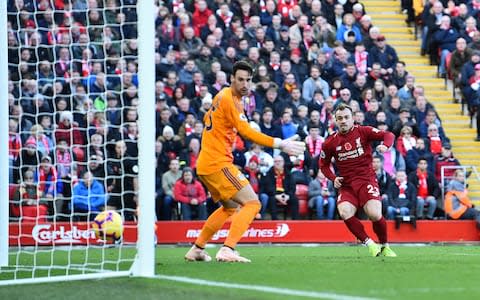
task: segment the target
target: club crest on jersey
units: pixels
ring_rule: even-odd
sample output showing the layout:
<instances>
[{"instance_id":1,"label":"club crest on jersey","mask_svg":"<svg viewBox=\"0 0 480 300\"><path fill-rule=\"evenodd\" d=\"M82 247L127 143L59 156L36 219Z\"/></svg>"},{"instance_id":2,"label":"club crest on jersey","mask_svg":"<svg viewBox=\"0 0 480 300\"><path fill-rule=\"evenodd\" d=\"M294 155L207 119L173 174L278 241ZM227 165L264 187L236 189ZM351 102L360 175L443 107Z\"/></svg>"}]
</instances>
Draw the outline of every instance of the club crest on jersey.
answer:
<instances>
[{"instance_id":1,"label":"club crest on jersey","mask_svg":"<svg viewBox=\"0 0 480 300\"><path fill-rule=\"evenodd\" d=\"M337 153L339 151L341 151L342 147L343 146L337 146L336 149Z\"/></svg>"},{"instance_id":2,"label":"club crest on jersey","mask_svg":"<svg viewBox=\"0 0 480 300\"><path fill-rule=\"evenodd\" d=\"M352 145L351 144L347 142L348 143L345 143L344 147L346 151L350 151L352 149Z\"/></svg>"}]
</instances>

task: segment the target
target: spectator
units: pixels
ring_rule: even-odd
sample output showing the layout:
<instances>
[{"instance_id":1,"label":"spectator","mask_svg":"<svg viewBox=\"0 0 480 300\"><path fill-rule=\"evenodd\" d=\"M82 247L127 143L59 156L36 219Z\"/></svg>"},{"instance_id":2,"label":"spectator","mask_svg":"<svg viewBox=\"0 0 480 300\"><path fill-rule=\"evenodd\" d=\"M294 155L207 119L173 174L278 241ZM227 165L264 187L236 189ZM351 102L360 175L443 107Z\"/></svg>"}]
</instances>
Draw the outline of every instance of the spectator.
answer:
<instances>
[{"instance_id":1,"label":"spectator","mask_svg":"<svg viewBox=\"0 0 480 300\"><path fill-rule=\"evenodd\" d=\"M266 107L263 111L260 123L259 125L262 133L275 137L279 137L279 139L282 135L282 131L281 128L278 124L274 123L274 116L273 111L270 107ZM268 148L264 150L270 154L273 154L273 149L269 148Z\"/></svg>"},{"instance_id":2,"label":"spectator","mask_svg":"<svg viewBox=\"0 0 480 300\"><path fill-rule=\"evenodd\" d=\"M104 208L107 202L107 196L105 192L104 185L94 178L93 174L87 171L83 175L81 181L74 186L72 196L72 210L71 208L73 214L78 213L82 215L87 214L87 219L93 220L96 215Z\"/></svg>"},{"instance_id":3,"label":"spectator","mask_svg":"<svg viewBox=\"0 0 480 300\"><path fill-rule=\"evenodd\" d=\"M415 170L416 170L418 161L422 157L427 160L427 165L428 171L434 173L435 167L435 163L433 154L429 150L426 142L424 138L418 138L416 141L416 146L411 149L407 151L406 159L406 168L407 174Z\"/></svg>"},{"instance_id":4,"label":"spectator","mask_svg":"<svg viewBox=\"0 0 480 300\"><path fill-rule=\"evenodd\" d=\"M476 220L476 225L479 230L480 228L480 215L472 203L468 196L468 190L466 189L465 176L464 170L460 169L457 169L454 174L454 178L451 180L447 186L447 192L445 196L445 211L450 219Z\"/></svg>"},{"instance_id":5,"label":"spectator","mask_svg":"<svg viewBox=\"0 0 480 300\"><path fill-rule=\"evenodd\" d=\"M306 161L311 161L310 165L307 166L309 175L310 177L314 177L317 172L318 168L318 159L319 159L323 144L325 139L320 135L321 131L319 125L313 123L308 125L308 134L306 138L305 137L305 141L307 148L306 155Z\"/></svg>"},{"instance_id":6,"label":"spectator","mask_svg":"<svg viewBox=\"0 0 480 300\"><path fill-rule=\"evenodd\" d=\"M18 124L17 120L10 118L9 121L9 183L14 183L14 165L20 154L22 146L22 141L19 133L18 132Z\"/></svg>"},{"instance_id":7,"label":"spectator","mask_svg":"<svg viewBox=\"0 0 480 300\"><path fill-rule=\"evenodd\" d=\"M405 171L406 167L405 165L405 161L403 157L400 153L395 147L392 147L386 151L382 154L380 155L383 157L384 167L385 171L391 176L393 177L396 173L398 171ZM379 126L378 129L382 130L386 130L385 129Z\"/></svg>"},{"instance_id":8,"label":"spectator","mask_svg":"<svg viewBox=\"0 0 480 300\"><path fill-rule=\"evenodd\" d=\"M374 170L377 180L382 203L382 213L385 217L387 213L388 201L388 190L393 180L391 176L387 173L385 171L383 167L383 157L376 155L372 159L372 166Z\"/></svg>"},{"instance_id":9,"label":"spectator","mask_svg":"<svg viewBox=\"0 0 480 300\"><path fill-rule=\"evenodd\" d=\"M434 216L435 211L437 207L437 199L440 199L440 193L441 193L438 182L437 182L433 173L428 170L428 164L427 159L423 158L418 159L417 169L408 174L408 181L417 188L416 211L416 215L417 219L423 219L425 209L427 208L426 218L432 220Z\"/></svg>"},{"instance_id":10,"label":"spectator","mask_svg":"<svg viewBox=\"0 0 480 300\"><path fill-rule=\"evenodd\" d=\"M309 183L308 188L309 204L308 202L310 208L315 208L317 213L317 219L322 220L326 219L329 220L333 220L335 212L336 205L335 196L335 190L332 182L328 180L322 172L319 169L316 178ZM326 218L324 213L325 208L327 213Z\"/></svg>"},{"instance_id":11,"label":"spectator","mask_svg":"<svg viewBox=\"0 0 480 300\"><path fill-rule=\"evenodd\" d=\"M58 141L54 156L54 160L56 163L56 167L58 178L58 180L62 181L63 185L64 196L70 197L71 192L71 187L72 179L75 179L76 175L75 173L76 165L74 161L74 154L68 146L67 142L63 139ZM58 212L63 212L63 204L56 208Z\"/></svg>"},{"instance_id":12,"label":"spectator","mask_svg":"<svg viewBox=\"0 0 480 300\"><path fill-rule=\"evenodd\" d=\"M334 10L334 14L330 16L329 23L334 26L337 30L342 26L343 22L343 17L345 12L344 9L343 5L339 3L334 3L336 4L331 4L329 5L334 5L333 12Z\"/></svg>"},{"instance_id":13,"label":"spectator","mask_svg":"<svg viewBox=\"0 0 480 300\"><path fill-rule=\"evenodd\" d=\"M280 99L278 97L278 88L276 84L272 83L267 90L264 105L264 110L265 108L269 108L272 110L273 114L273 119L276 120L280 118L286 105L286 103Z\"/></svg>"},{"instance_id":14,"label":"spectator","mask_svg":"<svg viewBox=\"0 0 480 300\"><path fill-rule=\"evenodd\" d=\"M396 66L391 79L392 83L399 89L404 86L406 82L406 78L409 73L405 70L406 65L404 61L397 61Z\"/></svg>"},{"instance_id":15,"label":"spectator","mask_svg":"<svg viewBox=\"0 0 480 300\"><path fill-rule=\"evenodd\" d=\"M439 135L438 131L438 127L434 124L429 125L429 132L428 136L429 146L430 151L435 155L440 154L442 146L442 144L446 141L443 141Z\"/></svg>"},{"instance_id":16,"label":"spectator","mask_svg":"<svg viewBox=\"0 0 480 300\"><path fill-rule=\"evenodd\" d=\"M55 201L55 205L58 209L63 207L63 203L61 203L63 200L63 183L58 177L57 172L55 168L52 163L52 160L50 156L43 156L41 160L40 165L34 176L38 185L39 196L49 201Z\"/></svg>"},{"instance_id":17,"label":"spectator","mask_svg":"<svg viewBox=\"0 0 480 300\"><path fill-rule=\"evenodd\" d=\"M347 40L347 36L349 32L353 32L355 38L355 42L360 42L362 41L362 37L361 33L359 29L355 24L354 26L355 20L354 16L350 13L346 13L343 17L343 24L338 27L336 35L336 39L339 41L344 42Z\"/></svg>"},{"instance_id":18,"label":"spectator","mask_svg":"<svg viewBox=\"0 0 480 300\"><path fill-rule=\"evenodd\" d=\"M470 61L473 50L469 48L467 48L467 44L464 38L458 38L456 41L456 47L451 56L449 72L451 77L456 87L459 84L461 79L459 75L461 74L461 69L466 63Z\"/></svg>"},{"instance_id":19,"label":"spectator","mask_svg":"<svg viewBox=\"0 0 480 300\"><path fill-rule=\"evenodd\" d=\"M191 168L195 173L196 169L196 164L200 150L200 140L196 138L193 138L189 140L188 149L185 149L181 152L180 157L180 165L182 166Z\"/></svg>"},{"instance_id":20,"label":"spectator","mask_svg":"<svg viewBox=\"0 0 480 300\"><path fill-rule=\"evenodd\" d=\"M419 124L420 136L420 137L427 138L429 137L429 133L430 125L436 125L438 130L439 138L440 136L441 140L449 142L449 139L447 138L439 120L437 114L434 109L430 109L432 110L428 110L424 120Z\"/></svg>"},{"instance_id":21,"label":"spectator","mask_svg":"<svg viewBox=\"0 0 480 300\"><path fill-rule=\"evenodd\" d=\"M181 211L183 220L192 220L192 211L195 210L197 215L197 220L204 220L207 218L206 201L206 194L204 189L202 185L195 177L191 168L185 167L182 171L181 177L175 183L173 189L174 200L181 203Z\"/></svg>"},{"instance_id":22,"label":"spectator","mask_svg":"<svg viewBox=\"0 0 480 300\"><path fill-rule=\"evenodd\" d=\"M20 175L29 170L35 171L39 164L42 156L41 151L37 150L35 141L31 140L27 140L23 148L21 149L20 154L17 158L14 163L14 183L20 183L22 179Z\"/></svg>"},{"instance_id":23,"label":"spectator","mask_svg":"<svg viewBox=\"0 0 480 300\"><path fill-rule=\"evenodd\" d=\"M398 216L406 216L410 215L410 211L413 209L417 195L417 192L414 185L407 181L407 176L405 171L397 171L396 173L395 180L391 184L388 190L388 197L387 218L391 220Z\"/></svg>"},{"instance_id":24,"label":"spectator","mask_svg":"<svg viewBox=\"0 0 480 300\"><path fill-rule=\"evenodd\" d=\"M182 146L180 140L180 138L176 135L174 135L174 132L171 126L166 125L163 130L162 137L161 135L158 139L164 144L164 149L170 159L177 157L180 153Z\"/></svg>"},{"instance_id":25,"label":"spectator","mask_svg":"<svg viewBox=\"0 0 480 300\"><path fill-rule=\"evenodd\" d=\"M416 98L415 102L415 106L411 108L410 112L416 122L416 124L420 124L424 121L428 111L430 110L435 111L432 105L433 104L428 103L428 102L424 95L418 95Z\"/></svg>"},{"instance_id":26,"label":"spectator","mask_svg":"<svg viewBox=\"0 0 480 300\"><path fill-rule=\"evenodd\" d=\"M87 169L93 175L95 179L99 181L103 184L105 185L105 177L106 179L105 172L105 162L101 156L95 155L91 155L88 160ZM75 175L72 176L72 181L75 181L74 180L73 176L77 176Z\"/></svg>"},{"instance_id":27,"label":"spectator","mask_svg":"<svg viewBox=\"0 0 480 300\"><path fill-rule=\"evenodd\" d=\"M196 117L194 113L187 111L185 114L185 118L182 124L178 130L178 136L183 147L184 146L186 145L186 138L192 134L193 132L194 125L196 121Z\"/></svg>"},{"instance_id":28,"label":"spectator","mask_svg":"<svg viewBox=\"0 0 480 300\"><path fill-rule=\"evenodd\" d=\"M398 61L398 57L396 52L394 48L385 42L385 36L379 35L376 40L375 47L369 50L368 63L369 67L372 67L373 63L376 62L380 63L381 68L380 72L382 76L386 76L390 79L393 73L395 68Z\"/></svg>"},{"instance_id":29,"label":"spectator","mask_svg":"<svg viewBox=\"0 0 480 300\"><path fill-rule=\"evenodd\" d=\"M334 120L334 102L332 98L328 97L329 98L325 99L324 105L321 111L321 112L316 111L312 111L310 114L310 121L317 124L321 124L320 126L325 129L322 135L327 133L330 134L335 130L336 126Z\"/></svg>"},{"instance_id":30,"label":"spectator","mask_svg":"<svg viewBox=\"0 0 480 300\"><path fill-rule=\"evenodd\" d=\"M249 151L245 152L244 157L245 155L245 161L250 161L251 157L255 156L258 158L259 164L259 170L262 175L266 174L271 168L274 164L274 162L273 158L270 154L263 150L263 147L257 144L252 144Z\"/></svg>"},{"instance_id":31,"label":"spectator","mask_svg":"<svg viewBox=\"0 0 480 300\"><path fill-rule=\"evenodd\" d=\"M435 157L435 177L438 183L442 182L442 178L446 183L454 177L455 168L451 168L456 166L460 166L460 162L454 157L451 144L445 142L442 146L440 155Z\"/></svg>"},{"instance_id":32,"label":"spectator","mask_svg":"<svg viewBox=\"0 0 480 300\"><path fill-rule=\"evenodd\" d=\"M308 120L309 122L308 115L308 109L306 105L302 104L300 104L297 108L296 113L294 117L294 122L298 125L298 129L297 133L300 137L302 139L306 137L307 126Z\"/></svg>"},{"instance_id":33,"label":"spectator","mask_svg":"<svg viewBox=\"0 0 480 300\"><path fill-rule=\"evenodd\" d=\"M20 211L20 215L25 221L38 222L46 222L46 218L48 215L48 200L41 197L38 187L34 180L34 175L31 170L27 170L23 175L23 180L15 191L13 200L19 205Z\"/></svg>"},{"instance_id":34,"label":"spectator","mask_svg":"<svg viewBox=\"0 0 480 300\"><path fill-rule=\"evenodd\" d=\"M277 220L278 218L277 214L278 206L288 207L288 209L291 213L291 217L293 220L298 219L299 215L298 199L295 196L295 185L289 171L285 167L285 161L283 155L277 155L274 159L274 165L261 179L261 193L267 194L269 198L269 204L272 220Z\"/></svg>"},{"instance_id":35,"label":"spectator","mask_svg":"<svg viewBox=\"0 0 480 300\"><path fill-rule=\"evenodd\" d=\"M358 70L359 74L365 75L367 74L368 66L368 56L370 54L366 50L365 46L363 42L359 43L357 43L355 47L355 52L353 53L356 69Z\"/></svg>"},{"instance_id":36,"label":"spectator","mask_svg":"<svg viewBox=\"0 0 480 300\"><path fill-rule=\"evenodd\" d=\"M282 134L282 138L285 139L289 138L295 135L297 131L297 124L293 123L293 121L291 113L287 111L284 111L282 115L281 122Z\"/></svg>"},{"instance_id":37,"label":"spectator","mask_svg":"<svg viewBox=\"0 0 480 300\"><path fill-rule=\"evenodd\" d=\"M401 101L403 107L405 107L410 108L413 104L414 100L413 96L413 92L415 85L415 78L414 76L409 74L410 75L405 76L405 83L398 91L398 96Z\"/></svg>"},{"instance_id":38,"label":"spectator","mask_svg":"<svg viewBox=\"0 0 480 300\"><path fill-rule=\"evenodd\" d=\"M113 155L107 159L107 172L108 170L107 191L110 196L107 205L107 210L116 210L121 211L126 221L133 221L136 217L137 200L138 182L138 164L136 158L127 158L126 153L127 149L125 141L121 140L115 143L115 149Z\"/></svg>"},{"instance_id":39,"label":"spectator","mask_svg":"<svg viewBox=\"0 0 480 300\"><path fill-rule=\"evenodd\" d=\"M451 27L451 20L449 16L445 15L446 16L442 16L440 25L439 30L434 33L432 39L433 43L438 46L441 51L440 60L439 72L439 76L445 78L446 74L446 58L451 52L455 50L456 42L460 35L456 29Z\"/></svg>"},{"instance_id":40,"label":"spectator","mask_svg":"<svg viewBox=\"0 0 480 300\"><path fill-rule=\"evenodd\" d=\"M399 111L398 119L393 122L392 129L392 133L398 138L401 134L402 129L406 126L410 127L411 135L413 135L415 138L419 136L420 132L418 131L418 127L416 122L414 118L411 117L410 111L407 107L402 107ZM404 154L403 151L402 154Z\"/></svg>"},{"instance_id":41,"label":"spectator","mask_svg":"<svg viewBox=\"0 0 480 300\"><path fill-rule=\"evenodd\" d=\"M179 72L179 83L182 85L186 85L184 86L191 84L193 81L193 74L198 71L198 69L193 58L188 58L185 65Z\"/></svg>"},{"instance_id":42,"label":"spectator","mask_svg":"<svg viewBox=\"0 0 480 300\"><path fill-rule=\"evenodd\" d=\"M34 143L39 151L42 153L42 156L49 155L53 152L54 145L53 141L44 134L44 131L42 126L38 124L31 127L31 134L29 138L27 139L26 144L29 143Z\"/></svg>"},{"instance_id":43,"label":"spectator","mask_svg":"<svg viewBox=\"0 0 480 300\"><path fill-rule=\"evenodd\" d=\"M55 131L55 140L57 143L61 140L65 140L68 146L72 148L73 153L75 153L77 159L83 161L85 156L85 150L81 148L83 148L85 144L85 140L84 135L80 130L76 123L74 123L73 119L73 115L70 111L65 111L60 114L59 123Z\"/></svg>"},{"instance_id":44,"label":"spectator","mask_svg":"<svg viewBox=\"0 0 480 300\"><path fill-rule=\"evenodd\" d=\"M104 140L104 137L100 134L93 134L90 138L89 148L87 149L87 153L89 156L94 155L98 156L98 158L102 160L107 158Z\"/></svg>"},{"instance_id":45,"label":"spectator","mask_svg":"<svg viewBox=\"0 0 480 300\"><path fill-rule=\"evenodd\" d=\"M413 131L411 127L409 126L403 126L401 130L400 135L397 139L396 145L397 149L401 155L405 158L406 158L407 152L412 149L416 146L416 137L412 135Z\"/></svg>"},{"instance_id":46,"label":"spectator","mask_svg":"<svg viewBox=\"0 0 480 300\"><path fill-rule=\"evenodd\" d=\"M249 160L247 166L244 168L243 173L250 183L255 193L259 195L259 199L262 205L262 207L259 213L256 217L256 219L261 219L265 217L265 213L268 206L268 199L269 199L268 195L264 193L260 193L261 187L260 182L261 174L259 168L259 160L257 156L253 155Z\"/></svg>"},{"instance_id":47,"label":"spectator","mask_svg":"<svg viewBox=\"0 0 480 300\"><path fill-rule=\"evenodd\" d=\"M183 29L183 39L179 44L179 49L187 51L193 56L197 55L200 51L200 49L203 44L203 43L199 38L195 36L195 33L193 28L189 26L188 26ZM189 59L190 63L190 65L186 70L190 70L191 71L194 67L194 61L193 59ZM179 81L183 82L182 80Z\"/></svg>"},{"instance_id":48,"label":"spectator","mask_svg":"<svg viewBox=\"0 0 480 300\"><path fill-rule=\"evenodd\" d=\"M171 214L174 197L173 190L175 183L181 176L179 160L177 159L171 159L169 165L169 170L162 175L161 179L163 192L164 194L163 200L161 203L157 203L158 206L161 206L161 212L160 216L158 216L160 220L171 220L172 218Z\"/></svg>"},{"instance_id":49,"label":"spectator","mask_svg":"<svg viewBox=\"0 0 480 300\"><path fill-rule=\"evenodd\" d=\"M199 32L202 27L205 26L213 13L212 12L208 7L207 2L204 0L199 0L201 1L197 1L192 17L193 25L196 31Z\"/></svg>"},{"instance_id":50,"label":"spectator","mask_svg":"<svg viewBox=\"0 0 480 300\"><path fill-rule=\"evenodd\" d=\"M429 5L424 8L422 19L424 26L422 34L422 39L421 52L422 56L428 53L430 57L431 64L435 64L438 60L438 45L432 42L434 34L440 29L441 21L443 16L447 14L443 13L444 7L442 1L435 1L434 3Z\"/></svg>"},{"instance_id":51,"label":"spectator","mask_svg":"<svg viewBox=\"0 0 480 300\"><path fill-rule=\"evenodd\" d=\"M313 111L321 111L323 107L324 103L324 99L323 92L320 90L318 89L314 91L313 98L307 105L308 109L308 111L312 112Z\"/></svg>"}]
</instances>

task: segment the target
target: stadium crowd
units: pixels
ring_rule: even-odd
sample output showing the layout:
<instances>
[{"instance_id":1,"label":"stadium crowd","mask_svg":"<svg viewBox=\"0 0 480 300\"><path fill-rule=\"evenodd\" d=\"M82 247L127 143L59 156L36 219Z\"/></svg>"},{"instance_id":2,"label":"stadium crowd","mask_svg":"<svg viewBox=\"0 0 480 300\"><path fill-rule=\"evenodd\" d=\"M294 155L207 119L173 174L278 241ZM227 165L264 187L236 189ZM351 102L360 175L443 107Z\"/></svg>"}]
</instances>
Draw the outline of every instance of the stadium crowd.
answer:
<instances>
[{"instance_id":1,"label":"stadium crowd","mask_svg":"<svg viewBox=\"0 0 480 300\"><path fill-rule=\"evenodd\" d=\"M233 0L157 1L155 52L156 75L155 99L138 99L136 0L8 0L10 178L13 215L35 218L40 214L55 215L60 219L76 212L96 212L106 207L123 210L125 219L134 220L137 201L150 201L137 198L137 141L139 132L137 108L139 101L156 101L156 213L159 220L206 218L216 207L194 173L204 128L203 117L211 106L213 97L228 84L234 61L245 60L255 67L251 94L243 99L244 111L252 126L271 136L285 138L298 134L308 145L304 155L293 157L238 138L232 151L235 163L250 181L262 204L261 213L256 217L277 219L279 209L293 219L301 217L296 185L308 185L308 205L314 219L335 219L335 189L319 170L318 161L324 140L335 128L332 112L340 102L352 106L356 123L391 131L397 136L396 145L387 152L374 158L374 165L380 185L386 216L414 214L419 218L441 216L440 167L459 165L435 109L425 96L423 87L416 84L414 78L358 0L269 0L263 1ZM447 45L439 44L442 63L447 50L452 52L450 68L466 92L477 96L480 65L480 35L475 22L479 7L477 1L452 7L450 1L430 1L423 12L427 20L438 21L441 12L441 25L426 22L425 42L449 30L446 19L450 19L458 35ZM43 210L31 209L39 203ZM440 66L440 72L446 72L445 64Z\"/></svg>"}]
</instances>

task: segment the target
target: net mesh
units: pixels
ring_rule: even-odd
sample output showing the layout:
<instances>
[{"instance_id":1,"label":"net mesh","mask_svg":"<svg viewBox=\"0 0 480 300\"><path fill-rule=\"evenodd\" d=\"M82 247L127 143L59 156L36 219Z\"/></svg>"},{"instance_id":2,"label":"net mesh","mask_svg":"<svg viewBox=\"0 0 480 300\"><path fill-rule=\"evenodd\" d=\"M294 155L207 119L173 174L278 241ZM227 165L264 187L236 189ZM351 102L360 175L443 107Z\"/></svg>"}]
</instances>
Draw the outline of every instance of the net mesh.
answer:
<instances>
[{"instance_id":1,"label":"net mesh","mask_svg":"<svg viewBox=\"0 0 480 300\"><path fill-rule=\"evenodd\" d=\"M14 279L125 270L129 268L135 256L134 241L125 237L132 230L136 220L137 162L137 108L138 104L136 0L106 0L102 1L80 0L38 0L9 0L8 4L9 136L10 262L10 267L2 268L0 279ZM99 212L105 209L119 211L125 224L124 238L113 244L99 241L89 225Z\"/></svg>"}]
</instances>

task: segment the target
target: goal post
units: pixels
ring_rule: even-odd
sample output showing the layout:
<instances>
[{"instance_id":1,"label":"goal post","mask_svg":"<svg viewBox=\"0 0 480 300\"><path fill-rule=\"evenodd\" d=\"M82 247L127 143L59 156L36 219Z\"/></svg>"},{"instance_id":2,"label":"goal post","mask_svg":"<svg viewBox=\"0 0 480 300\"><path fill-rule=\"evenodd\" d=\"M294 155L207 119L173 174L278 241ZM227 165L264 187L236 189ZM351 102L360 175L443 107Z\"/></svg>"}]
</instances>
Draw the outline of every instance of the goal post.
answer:
<instances>
[{"instance_id":1,"label":"goal post","mask_svg":"<svg viewBox=\"0 0 480 300\"><path fill-rule=\"evenodd\" d=\"M128 240L123 239L116 245L99 245L89 224L90 210L85 215L87 221L77 222L72 217L73 211L69 217L53 204L54 216L46 222L35 219L29 222L20 209L20 215L10 223L12 217L9 213L11 206L9 178L9 144L5 141L10 141L9 126L9 101L0 101L0 184L0 285L78 280L127 276L153 277L155 273L155 173L156 164L155 149L155 8L153 0L138 0L135 5L128 4L118 7L118 11L128 10L133 11L138 16L135 24L131 21L122 21L118 27L136 25L137 35L129 39L136 39L138 43L138 73L138 104L135 109L138 113L138 154L135 158L138 166L137 223L127 222L124 227L132 234ZM0 33L0 48L5 55L0 55L0 92L4 99L11 97L9 90L9 61L7 53L12 53L10 46L7 42L11 38L7 29ZM7 28L7 18L11 20L6 1L0 1L0 26ZM72 16L76 14L85 14L90 8L68 11L62 9L54 12ZM127 107L121 107L121 124L115 127L119 131L128 120L123 114L123 109L132 109L132 105ZM44 48L56 51L62 47L72 49L73 45L67 46L54 44ZM80 163L88 171L89 156ZM91 28L103 30L107 25L93 24ZM122 81L120 91L112 91L118 96L125 92ZM127 41L122 32L122 38L118 42L123 45ZM44 157L42 154L36 167L37 172ZM106 103L108 88L101 95ZM29 48L19 42L18 49L19 56L21 48ZM132 214L133 209L123 205L123 196L121 205ZM28 36L28 30L36 31L32 28L22 31L23 36ZM19 134L30 134L29 130L20 130ZM35 69L38 73L40 61L36 61ZM121 79L123 73L110 74ZM106 151L108 143L104 141L102 150ZM113 176L106 174L103 183ZM26 220L28 232L21 223ZM87 33L90 26L87 21L85 25ZM97 45L102 47L103 41L96 41ZM121 175L121 187L126 176ZM53 65L58 61L55 52ZM63 33L72 35L73 29ZM26 240L30 241L26 247L22 242ZM31 15L42 15L37 10ZM102 63L105 70L107 65L106 60ZM68 219L58 221L57 216ZM73 101L73 91L68 101ZM82 242L73 239L77 235ZM54 108L53 115L60 113ZM37 43L34 51L40 50ZM30 115L37 120L39 115ZM87 99L90 91L86 87ZM22 195L19 201L14 204L22 203ZM132 238L133 232L136 232L136 237ZM80 75L84 81L86 75ZM16 103L20 103L20 99L15 99ZM106 9L100 6L97 10ZM92 63L100 61L96 58ZM16 66L20 71L20 63ZM58 79L56 74L53 82ZM86 143L91 142L88 137ZM55 197L52 202L58 201ZM86 117L89 112L87 107ZM39 211L37 203L37 215ZM122 47L120 60L123 52ZM71 110L75 112L72 105Z\"/></svg>"},{"instance_id":2,"label":"goal post","mask_svg":"<svg viewBox=\"0 0 480 300\"><path fill-rule=\"evenodd\" d=\"M138 226L139 230L137 246L138 246L138 267L133 268L133 275L150 277L154 275L154 225L155 219L154 215L155 209L155 168L156 166L155 151L155 48L154 5L152 0L139 0L137 6L139 19L138 20L139 68L138 72L139 78L139 129L141 133L139 137L139 206L140 216Z\"/></svg>"},{"instance_id":3,"label":"goal post","mask_svg":"<svg viewBox=\"0 0 480 300\"><path fill-rule=\"evenodd\" d=\"M5 142L8 140L8 101L5 100L8 99L8 56L5 54L8 53L7 40L7 1L0 1L0 28L4 28L0 32L0 99L4 99L0 103L0 179L0 262L0 266L8 266L8 252L9 246L8 242L9 210L8 187L8 180L5 179L9 177L8 147L8 143Z\"/></svg>"}]
</instances>

